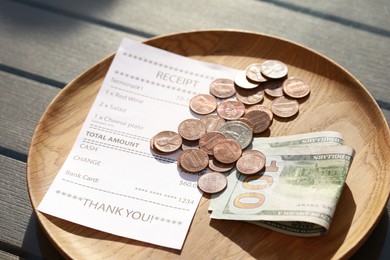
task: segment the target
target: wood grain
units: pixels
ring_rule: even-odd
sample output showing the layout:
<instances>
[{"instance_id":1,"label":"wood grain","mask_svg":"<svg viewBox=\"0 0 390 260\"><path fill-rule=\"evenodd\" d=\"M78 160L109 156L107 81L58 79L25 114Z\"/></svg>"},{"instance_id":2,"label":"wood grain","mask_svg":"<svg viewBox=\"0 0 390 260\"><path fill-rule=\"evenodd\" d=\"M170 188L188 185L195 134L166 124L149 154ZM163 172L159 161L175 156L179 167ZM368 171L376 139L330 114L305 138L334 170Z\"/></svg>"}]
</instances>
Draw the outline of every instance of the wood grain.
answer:
<instances>
[{"instance_id":1,"label":"wood grain","mask_svg":"<svg viewBox=\"0 0 390 260\"><path fill-rule=\"evenodd\" d=\"M353 147L357 152L348 176L347 182L328 234L317 238L297 238L253 226L244 222L210 220L208 210L209 197L203 197L197 210L182 251L171 250L137 241L119 237L80 226L57 218L41 214L36 208L44 195L69 152L111 62L112 56L104 60L72 82L55 98L42 118L35 132L29 154L27 168L28 186L32 203L39 220L53 242L64 255L74 258L84 258L92 256L96 258L221 258L315 258L323 259L346 257L351 256L366 239L375 226L388 199L390 179L389 175L390 141L389 129L382 113L365 88L350 74L336 64L321 55L289 42L263 35L229 31L205 31L170 35L149 40L147 44L197 59L240 69L253 62L270 58L279 59L289 65L290 75L300 75L312 84L312 92L309 99L301 105L301 112L295 120L290 122L276 121L271 128L272 136L292 134L323 130L335 130L344 133L346 144Z\"/></svg>"}]
</instances>

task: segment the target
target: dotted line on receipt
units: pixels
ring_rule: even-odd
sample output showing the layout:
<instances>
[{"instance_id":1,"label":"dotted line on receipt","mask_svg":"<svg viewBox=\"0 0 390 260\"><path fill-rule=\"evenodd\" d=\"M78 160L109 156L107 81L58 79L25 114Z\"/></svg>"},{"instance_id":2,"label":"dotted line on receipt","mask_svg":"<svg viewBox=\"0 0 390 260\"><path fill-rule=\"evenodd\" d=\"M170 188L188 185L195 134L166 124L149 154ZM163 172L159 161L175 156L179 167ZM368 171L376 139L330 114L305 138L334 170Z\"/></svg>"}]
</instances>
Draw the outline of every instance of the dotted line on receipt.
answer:
<instances>
[{"instance_id":1,"label":"dotted line on receipt","mask_svg":"<svg viewBox=\"0 0 390 260\"><path fill-rule=\"evenodd\" d=\"M94 187L86 185L79 183L66 179L62 178L62 180L67 182L87 188L110 194L128 198L136 200L153 204L170 208L186 211L189 211L189 209L177 207L165 204L152 201L124 194L111 191Z\"/></svg>"},{"instance_id":2,"label":"dotted line on receipt","mask_svg":"<svg viewBox=\"0 0 390 260\"><path fill-rule=\"evenodd\" d=\"M127 57L132 58L136 60L151 64L157 66L167 69L182 73L192 75L190 76L194 76L209 79L214 79L214 77L207 75L190 71L179 68L169 65L149 59L135 55L131 53L123 52L122 54Z\"/></svg>"},{"instance_id":3,"label":"dotted line on receipt","mask_svg":"<svg viewBox=\"0 0 390 260\"><path fill-rule=\"evenodd\" d=\"M187 89L173 86L161 83L146 78L146 79L141 77L132 75L118 70L114 71L115 74L118 74L127 78L128 77L131 79L135 80L149 84L168 89L193 95L199 94L197 92ZM114 82L112 83L116 83L118 82Z\"/></svg>"},{"instance_id":4,"label":"dotted line on receipt","mask_svg":"<svg viewBox=\"0 0 390 260\"><path fill-rule=\"evenodd\" d=\"M107 148L116 150L133 154L142 156L144 157L156 159L160 161L171 163L177 163L175 159L167 158L157 155L153 155L146 153L126 148L121 147L116 145L107 144L102 142L97 141L86 138L85 139L84 137L83 142Z\"/></svg>"},{"instance_id":5,"label":"dotted line on receipt","mask_svg":"<svg viewBox=\"0 0 390 260\"><path fill-rule=\"evenodd\" d=\"M127 137L142 141L148 142L151 140L148 138L144 137L127 133L122 131L116 130L115 130L108 128L96 125L91 124L90 127L92 129L101 131L109 133L114 134L121 136Z\"/></svg>"}]
</instances>

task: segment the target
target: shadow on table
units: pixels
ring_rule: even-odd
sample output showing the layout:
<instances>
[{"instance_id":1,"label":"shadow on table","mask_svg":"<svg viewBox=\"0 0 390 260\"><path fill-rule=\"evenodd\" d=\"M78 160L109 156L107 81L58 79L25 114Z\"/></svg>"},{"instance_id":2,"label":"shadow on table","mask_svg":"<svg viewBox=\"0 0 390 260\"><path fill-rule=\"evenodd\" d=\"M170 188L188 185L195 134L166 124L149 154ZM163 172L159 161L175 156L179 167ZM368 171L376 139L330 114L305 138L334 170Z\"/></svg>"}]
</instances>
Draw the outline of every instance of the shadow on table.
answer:
<instances>
[{"instance_id":1,"label":"shadow on table","mask_svg":"<svg viewBox=\"0 0 390 260\"><path fill-rule=\"evenodd\" d=\"M21 250L22 250L20 257L28 259L50 259L54 260L59 259L64 259L60 253L56 249L50 241L37 221L37 218L34 212L33 212L30 217L26 232L23 241Z\"/></svg>"},{"instance_id":2,"label":"shadow on table","mask_svg":"<svg viewBox=\"0 0 390 260\"><path fill-rule=\"evenodd\" d=\"M60 30L62 34L67 30L73 30L82 21L98 24L104 22L94 18L94 14L99 14L103 9L108 9L118 1L97 1L91 0L68 2L66 8L61 7L59 3L58 8L55 1L41 1L32 2L24 1L21 3L3 4L0 10L0 22L7 23L11 22L20 29L19 34L22 30L28 33L35 33L40 30ZM73 11L75 10L82 10L81 12ZM35 29L32 32L31 29Z\"/></svg>"},{"instance_id":3,"label":"shadow on table","mask_svg":"<svg viewBox=\"0 0 390 260\"><path fill-rule=\"evenodd\" d=\"M385 241L389 241L390 237L390 233L389 224L390 220L389 218L389 214L386 209L372 233L362 246L361 246L351 259L351 260L380 259L384 260L386 256L390 255L390 244L385 245Z\"/></svg>"}]
</instances>

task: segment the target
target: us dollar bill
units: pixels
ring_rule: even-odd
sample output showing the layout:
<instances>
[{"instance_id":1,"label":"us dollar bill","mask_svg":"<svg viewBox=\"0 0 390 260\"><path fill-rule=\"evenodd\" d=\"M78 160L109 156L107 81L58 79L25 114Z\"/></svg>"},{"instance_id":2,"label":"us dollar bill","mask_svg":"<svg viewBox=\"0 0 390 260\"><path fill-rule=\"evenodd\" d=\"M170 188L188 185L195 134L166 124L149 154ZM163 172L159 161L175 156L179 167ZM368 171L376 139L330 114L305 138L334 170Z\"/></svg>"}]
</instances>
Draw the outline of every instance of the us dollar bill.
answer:
<instances>
[{"instance_id":1,"label":"us dollar bill","mask_svg":"<svg viewBox=\"0 0 390 260\"><path fill-rule=\"evenodd\" d=\"M325 234L329 228L339 199L344 186L346 177L355 151L348 146L340 145L333 145L329 146L303 146L276 148L260 148L266 156L266 167L264 172L251 176L243 175L234 169L228 176L228 188L213 202L211 218L218 219L242 220L285 233L301 236L313 236ZM255 144L253 149L257 149Z\"/></svg>"},{"instance_id":2,"label":"us dollar bill","mask_svg":"<svg viewBox=\"0 0 390 260\"><path fill-rule=\"evenodd\" d=\"M269 137L263 138L255 138L252 143L247 149L253 149L262 150L264 148L294 147L299 146L318 146L339 145L343 145L344 141L341 133L336 131L318 131L320 132L315 132L300 134L284 136ZM209 210L213 210L219 202L219 198L221 194L214 194L211 201L209 205Z\"/></svg>"},{"instance_id":3,"label":"us dollar bill","mask_svg":"<svg viewBox=\"0 0 390 260\"><path fill-rule=\"evenodd\" d=\"M256 149L269 147L270 148L286 147L297 146L315 146L336 145L340 145L344 144L343 136L340 132L334 131L322 131L320 132L315 132L293 135L285 136L267 137L255 138L252 143L252 146L258 148Z\"/></svg>"}]
</instances>

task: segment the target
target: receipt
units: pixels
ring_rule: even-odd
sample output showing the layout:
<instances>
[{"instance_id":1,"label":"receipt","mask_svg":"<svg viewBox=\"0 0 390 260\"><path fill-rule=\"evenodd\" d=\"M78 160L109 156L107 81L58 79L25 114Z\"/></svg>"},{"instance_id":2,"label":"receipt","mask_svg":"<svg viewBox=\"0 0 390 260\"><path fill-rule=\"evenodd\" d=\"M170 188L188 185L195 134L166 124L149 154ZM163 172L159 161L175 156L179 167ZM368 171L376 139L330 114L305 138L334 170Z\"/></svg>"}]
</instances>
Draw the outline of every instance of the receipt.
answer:
<instances>
[{"instance_id":1,"label":"receipt","mask_svg":"<svg viewBox=\"0 0 390 260\"><path fill-rule=\"evenodd\" d=\"M190 174L182 172L177 165L177 152L168 156L164 156L154 153L150 148L150 139L157 133L164 130L177 131L177 127L183 120L194 117L188 106L189 100L195 95L201 93L209 93L209 85L216 78L234 78L236 70L191 59L127 39L123 39L95 100L71 151L38 208L41 212L101 231L170 248L181 249L202 194L197 187L197 180L200 174Z\"/></svg>"}]
</instances>

